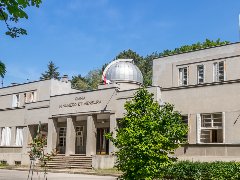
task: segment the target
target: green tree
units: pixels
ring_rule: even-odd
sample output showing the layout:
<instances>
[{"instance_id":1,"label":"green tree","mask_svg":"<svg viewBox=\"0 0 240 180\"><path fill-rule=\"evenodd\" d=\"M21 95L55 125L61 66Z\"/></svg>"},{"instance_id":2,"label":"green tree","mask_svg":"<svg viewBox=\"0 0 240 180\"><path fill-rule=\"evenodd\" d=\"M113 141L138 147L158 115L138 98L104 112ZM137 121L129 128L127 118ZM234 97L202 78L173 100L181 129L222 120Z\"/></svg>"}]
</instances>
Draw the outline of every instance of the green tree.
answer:
<instances>
[{"instance_id":1,"label":"green tree","mask_svg":"<svg viewBox=\"0 0 240 180\"><path fill-rule=\"evenodd\" d=\"M217 41L206 39L205 41L201 43L199 42L195 43L191 45L184 45L178 48L176 48L173 50L165 50L159 54L160 58L162 56L166 56L182 53L187 52L194 51L207 48L219 46L228 44L231 42L227 41L222 41L219 39L215 40Z\"/></svg>"},{"instance_id":2,"label":"green tree","mask_svg":"<svg viewBox=\"0 0 240 180\"><path fill-rule=\"evenodd\" d=\"M42 0L0 0L0 20L4 21L7 27L7 30L6 35L8 35L12 37L13 38L19 37L19 35L26 35L27 33L27 31L25 29L16 27L14 25L13 27L9 25L9 21L10 22L17 24L20 19L28 19L28 16L25 9L32 6L35 7L39 7L42 2Z\"/></svg>"},{"instance_id":3,"label":"green tree","mask_svg":"<svg viewBox=\"0 0 240 180\"><path fill-rule=\"evenodd\" d=\"M102 79L102 70L100 69L96 69L88 72L88 74L84 77L80 75L77 76L73 76L71 82L72 87L76 89L83 90L90 90L97 89L99 84L101 83Z\"/></svg>"},{"instance_id":4,"label":"green tree","mask_svg":"<svg viewBox=\"0 0 240 180\"><path fill-rule=\"evenodd\" d=\"M90 89L89 85L85 77L83 77L80 75L76 76L73 76L71 82L72 88L80 90L86 90Z\"/></svg>"},{"instance_id":5,"label":"green tree","mask_svg":"<svg viewBox=\"0 0 240 180\"><path fill-rule=\"evenodd\" d=\"M167 104L160 106L153 98L153 94L151 94L145 89L139 89L136 93L133 99L125 103L126 114L119 122L119 128L117 131L116 138L112 138L111 134L106 135L113 143L118 150L116 153L117 157L117 169L123 172L122 179L130 180L151 179L155 179L159 178L163 175L161 170L172 164L177 159L172 154L175 149L179 147L181 143L184 143L184 138L187 132L187 127L183 122L180 114L174 110L173 105Z\"/></svg>"},{"instance_id":6,"label":"green tree","mask_svg":"<svg viewBox=\"0 0 240 180\"><path fill-rule=\"evenodd\" d=\"M42 76L39 78L42 80L51 79L55 79L60 80L60 73L56 70L58 70L58 66L57 68L54 63L51 61L50 61L48 65L48 70L44 72L46 73L42 73Z\"/></svg>"},{"instance_id":7,"label":"green tree","mask_svg":"<svg viewBox=\"0 0 240 180\"><path fill-rule=\"evenodd\" d=\"M0 61L0 76L3 78L6 72L6 68L4 63Z\"/></svg>"}]
</instances>

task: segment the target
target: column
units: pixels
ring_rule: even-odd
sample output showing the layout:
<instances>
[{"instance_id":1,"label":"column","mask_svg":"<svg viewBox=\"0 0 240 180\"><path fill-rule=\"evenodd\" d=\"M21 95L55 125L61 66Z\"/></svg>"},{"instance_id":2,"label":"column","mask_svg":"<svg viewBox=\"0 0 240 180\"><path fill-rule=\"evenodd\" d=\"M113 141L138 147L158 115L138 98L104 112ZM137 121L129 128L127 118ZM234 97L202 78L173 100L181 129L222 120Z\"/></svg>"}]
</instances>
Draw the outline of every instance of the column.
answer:
<instances>
[{"instance_id":1,"label":"column","mask_svg":"<svg viewBox=\"0 0 240 180\"><path fill-rule=\"evenodd\" d=\"M114 114L110 114L110 133L112 133L113 138L116 138L116 132L117 126L116 115ZM116 149L112 142L110 140L109 145L109 153L110 155L114 153L116 150Z\"/></svg>"},{"instance_id":2,"label":"column","mask_svg":"<svg viewBox=\"0 0 240 180\"><path fill-rule=\"evenodd\" d=\"M97 119L95 118L91 115L90 114L87 118L87 130L86 147L86 156L90 156L96 154L96 129L94 119Z\"/></svg>"},{"instance_id":3,"label":"column","mask_svg":"<svg viewBox=\"0 0 240 180\"><path fill-rule=\"evenodd\" d=\"M49 153L54 150L56 149L57 145L57 136L58 138L57 133L57 118L52 118L54 119L49 119L48 124L48 128L47 143L47 147L48 151L47 149L48 153Z\"/></svg>"},{"instance_id":4,"label":"column","mask_svg":"<svg viewBox=\"0 0 240 180\"><path fill-rule=\"evenodd\" d=\"M14 127L11 127L11 139L10 146L15 146L16 134L16 126L12 126Z\"/></svg>"},{"instance_id":5,"label":"column","mask_svg":"<svg viewBox=\"0 0 240 180\"><path fill-rule=\"evenodd\" d=\"M76 117L68 117L67 120L67 125L66 140L66 151L65 155L75 154L75 148L76 134L75 127L76 121Z\"/></svg>"},{"instance_id":6,"label":"column","mask_svg":"<svg viewBox=\"0 0 240 180\"><path fill-rule=\"evenodd\" d=\"M22 153L28 153L28 146L30 142L29 141L29 134L30 136L29 126L27 126L23 128L23 142Z\"/></svg>"}]
</instances>

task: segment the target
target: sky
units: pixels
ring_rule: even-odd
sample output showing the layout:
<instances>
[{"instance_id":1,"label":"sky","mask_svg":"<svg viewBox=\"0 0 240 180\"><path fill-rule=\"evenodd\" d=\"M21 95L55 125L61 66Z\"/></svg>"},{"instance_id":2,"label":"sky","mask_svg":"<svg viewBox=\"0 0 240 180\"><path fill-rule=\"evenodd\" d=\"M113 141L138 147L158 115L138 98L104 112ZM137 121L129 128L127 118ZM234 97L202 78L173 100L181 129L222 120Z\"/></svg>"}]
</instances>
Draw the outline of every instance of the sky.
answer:
<instances>
[{"instance_id":1,"label":"sky","mask_svg":"<svg viewBox=\"0 0 240 180\"><path fill-rule=\"evenodd\" d=\"M16 25L27 29L28 35L13 39L5 35L6 27L4 23L0 21L0 60L5 63L7 69L7 73L4 79L4 86L14 83L22 83L30 81L38 80L42 73L47 70L47 65L49 61L53 61L59 69L61 75L68 74L70 77L77 74L85 75L91 70L98 68L114 59L121 51L131 49L141 55L145 56L154 52L161 52L166 49L173 49L180 46L192 44L198 42L202 42L207 38L213 40L219 39L234 42L239 42L239 25L238 21L240 10L240 0L136 0L44 0L39 8L28 8L27 12L29 16L29 20L22 20Z\"/></svg>"}]
</instances>

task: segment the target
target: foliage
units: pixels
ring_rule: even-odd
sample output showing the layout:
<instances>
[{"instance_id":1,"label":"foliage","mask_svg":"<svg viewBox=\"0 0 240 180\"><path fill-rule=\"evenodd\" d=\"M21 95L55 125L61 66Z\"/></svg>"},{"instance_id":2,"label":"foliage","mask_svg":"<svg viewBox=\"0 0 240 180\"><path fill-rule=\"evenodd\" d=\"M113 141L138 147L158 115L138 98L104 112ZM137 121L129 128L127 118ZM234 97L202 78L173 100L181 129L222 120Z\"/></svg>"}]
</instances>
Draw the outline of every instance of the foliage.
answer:
<instances>
[{"instance_id":1,"label":"foliage","mask_svg":"<svg viewBox=\"0 0 240 180\"><path fill-rule=\"evenodd\" d=\"M101 83L102 71L100 69L97 69L89 71L89 73L84 77L80 75L76 76L73 76L71 82L73 88L81 90L90 90L97 89L98 85Z\"/></svg>"},{"instance_id":2,"label":"foliage","mask_svg":"<svg viewBox=\"0 0 240 180\"><path fill-rule=\"evenodd\" d=\"M4 21L6 25L8 30L6 33L6 35L8 35L12 37L13 38L19 37L19 35L26 35L27 33L27 31L25 29L16 27L11 27L8 22L17 23L21 19L28 19L28 16L25 10L27 7L31 7L31 6L35 7L39 7L42 2L42 0L0 0L0 20Z\"/></svg>"},{"instance_id":3,"label":"foliage","mask_svg":"<svg viewBox=\"0 0 240 180\"><path fill-rule=\"evenodd\" d=\"M0 61L0 76L3 78L6 72L6 68L4 63Z\"/></svg>"},{"instance_id":4,"label":"foliage","mask_svg":"<svg viewBox=\"0 0 240 180\"><path fill-rule=\"evenodd\" d=\"M58 66L57 68L54 63L51 61L50 61L48 65L48 70L44 72L46 73L42 73L42 77L39 78L42 80L51 79L55 79L60 80L60 73L56 70L58 70Z\"/></svg>"},{"instance_id":5,"label":"foliage","mask_svg":"<svg viewBox=\"0 0 240 180\"><path fill-rule=\"evenodd\" d=\"M138 179L150 179L159 178L162 174L162 169L170 165L177 159L172 155L174 150L180 146L180 143L184 143L184 137L187 132L187 127L183 122L180 114L174 110L173 105L167 104L160 106L153 98L153 94L151 94L145 89L139 89L136 93L133 99L125 103L126 114L119 122L119 129L117 129L117 134L115 139L109 133L107 136L119 150L116 152L117 158L117 169L123 172L122 178L131 180Z\"/></svg>"},{"instance_id":6,"label":"foliage","mask_svg":"<svg viewBox=\"0 0 240 180\"><path fill-rule=\"evenodd\" d=\"M42 129L41 122L39 122L37 133L36 137L35 137L29 145L30 145L30 151L28 152L29 154L30 160L34 161L39 160L42 168L44 168L44 173L45 177L47 173L47 162L51 160L53 156L56 156L57 152L55 151L50 152L52 153L46 153L44 152L44 148L47 144L47 137L43 134ZM33 171L32 167L30 167L29 173L28 177L31 173L31 171Z\"/></svg>"},{"instance_id":7,"label":"foliage","mask_svg":"<svg viewBox=\"0 0 240 180\"><path fill-rule=\"evenodd\" d=\"M195 162L185 161L181 161L175 163L171 166L167 168L164 170L165 178L166 179L194 179L198 180L221 179L240 179L240 163L238 162Z\"/></svg>"},{"instance_id":8,"label":"foliage","mask_svg":"<svg viewBox=\"0 0 240 180\"><path fill-rule=\"evenodd\" d=\"M207 39L206 38L205 42L199 43L201 42L194 43L196 44L189 45L185 45L178 48L176 48L173 50L164 50L161 54L160 52L160 56L166 56L182 53L187 52L194 51L202 49L206 49L206 48L218 46L225 45L231 43L228 41L220 41L220 39L218 39L215 41Z\"/></svg>"}]
</instances>

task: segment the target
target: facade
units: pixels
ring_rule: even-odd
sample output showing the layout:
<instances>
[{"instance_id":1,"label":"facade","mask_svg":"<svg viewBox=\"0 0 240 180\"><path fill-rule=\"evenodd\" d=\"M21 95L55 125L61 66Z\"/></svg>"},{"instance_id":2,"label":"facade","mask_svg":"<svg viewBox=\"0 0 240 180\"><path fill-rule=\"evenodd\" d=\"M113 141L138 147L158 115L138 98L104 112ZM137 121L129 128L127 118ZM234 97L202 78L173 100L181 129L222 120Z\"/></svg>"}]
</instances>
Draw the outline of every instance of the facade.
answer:
<instances>
[{"instance_id":1,"label":"facade","mask_svg":"<svg viewBox=\"0 0 240 180\"><path fill-rule=\"evenodd\" d=\"M46 153L56 149L60 155L69 156L75 155L75 157L79 156L92 157L92 168L112 168L116 158L112 155L115 150L111 142L105 139L104 133L109 132L115 133L117 125L117 119L123 118L124 112L124 104L127 100L132 98L134 93L138 89L142 82L142 75L138 68L132 64L130 60L118 60L113 62L106 73L109 84L99 85L98 90L86 91L79 91L71 88L71 84L65 77L61 80L48 80L32 82L24 84L16 84L6 87L0 89L0 127L1 132L0 157L0 161L5 161L9 164L17 164L28 165L30 161L28 156L29 144L36 135L39 122L41 122L44 132L47 137ZM155 94L154 99L160 100L160 89L157 87L151 87L147 89Z\"/></svg>"},{"instance_id":2,"label":"facade","mask_svg":"<svg viewBox=\"0 0 240 180\"><path fill-rule=\"evenodd\" d=\"M122 118L124 114L124 103L132 98L134 94L141 85L142 81L142 75L138 68L129 60L123 59L114 61L106 68L103 74L104 85L99 85L98 90L82 91L72 89L69 81L65 77L60 80L45 80L13 85L8 87L0 88L0 161L5 161L9 164L17 164L28 165L30 161L28 156L29 144L36 134L39 121L42 125L47 139L46 151L51 152L54 148L63 156L79 155L92 158L92 168L109 168L113 167L115 160L113 153L115 149L111 142L105 139L104 133L112 131L114 136L117 125L117 120ZM182 159L206 161L217 160L240 160L240 138L238 134L240 127L240 96L238 92L240 88L240 43L227 45L175 55L160 58L153 61L153 86L147 89L154 94L155 100L161 103L166 102L174 104L176 109L182 114L184 122L189 125L188 144L176 150L175 155Z\"/></svg>"},{"instance_id":3,"label":"facade","mask_svg":"<svg viewBox=\"0 0 240 180\"><path fill-rule=\"evenodd\" d=\"M153 85L161 87L162 100L174 104L176 109L182 113L184 121L189 125L188 143L185 147L181 148L176 151L176 155L180 158L184 159L205 161L218 160L240 160L240 138L239 134L240 124L240 98L239 94L240 84L240 43L236 43L223 46L215 47L202 50L165 57L154 60L153 65Z\"/></svg>"}]
</instances>

